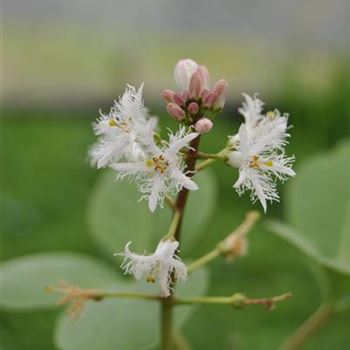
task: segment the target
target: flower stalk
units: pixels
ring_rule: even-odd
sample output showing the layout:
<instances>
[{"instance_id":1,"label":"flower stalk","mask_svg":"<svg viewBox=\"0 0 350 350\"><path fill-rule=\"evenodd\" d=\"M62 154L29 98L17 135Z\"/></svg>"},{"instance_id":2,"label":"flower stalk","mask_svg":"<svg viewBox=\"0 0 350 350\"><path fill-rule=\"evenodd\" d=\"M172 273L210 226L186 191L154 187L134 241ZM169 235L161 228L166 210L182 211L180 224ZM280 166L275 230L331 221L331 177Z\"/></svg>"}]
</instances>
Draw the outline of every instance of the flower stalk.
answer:
<instances>
[{"instance_id":1,"label":"flower stalk","mask_svg":"<svg viewBox=\"0 0 350 350\"><path fill-rule=\"evenodd\" d=\"M197 304L215 304L230 305L236 308L240 309L246 306L255 305L260 305L264 306L267 310L271 310L275 307L277 303L290 299L293 293L289 292L280 295L267 298L260 298L256 299L247 297L240 293L236 293L231 296L227 297L222 296L208 297L198 297L184 298L174 299L173 302L178 305Z\"/></svg>"},{"instance_id":2,"label":"flower stalk","mask_svg":"<svg viewBox=\"0 0 350 350\"><path fill-rule=\"evenodd\" d=\"M301 348L311 336L319 330L324 324L328 322L334 312L334 306L326 302L321 304L319 308L301 325L291 337L284 342L280 348L280 350L295 350Z\"/></svg>"},{"instance_id":3,"label":"flower stalk","mask_svg":"<svg viewBox=\"0 0 350 350\"><path fill-rule=\"evenodd\" d=\"M237 228L221 242L219 242L215 248L190 264L187 269L189 274L198 269L206 265L217 258L223 256L230 257L232 261L236 257L240 255L238 251L235 246L240 238L244 238L250 231L254 226L259 218L260 218L260 214L256 211L252 211L247 214L245 219L238 228Z\"/></svg>"},{"instance_id":4,"label":"flower stalk","mask_svg":"<svg viewBox=\"0 0 350 350\"><path fill-rule=\"evenodd\" d=\"M172 301L173 297L171 292L169 297L163 299L161 309L162 328L161 326L162 334L162 350L171 350L173 342L172 325L172 308L173 304ZM185 209L189 192L187 188L183 188L179 193L176 201L175 206L172 222L169 231L168 235L171 234L174 239L180 243L182 222ZM196 159L200 141L200 134L198 137L191 141L189 150L187 156L186 165L186 169L189 175L192 176L194 171L197 157ZM176 284L175 283L175 275L172 276L172 285Z\"/></svg>"}]
</instances>

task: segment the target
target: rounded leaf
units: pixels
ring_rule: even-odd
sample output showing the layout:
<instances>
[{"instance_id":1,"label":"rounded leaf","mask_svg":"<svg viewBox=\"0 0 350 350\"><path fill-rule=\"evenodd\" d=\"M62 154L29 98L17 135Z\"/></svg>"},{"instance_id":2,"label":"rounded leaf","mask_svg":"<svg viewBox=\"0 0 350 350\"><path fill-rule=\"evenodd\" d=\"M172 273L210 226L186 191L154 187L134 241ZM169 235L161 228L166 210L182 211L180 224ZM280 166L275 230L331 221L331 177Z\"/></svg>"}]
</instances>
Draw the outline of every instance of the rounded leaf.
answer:
<instances>
[{"instance_id":1,"label":"rounded leaf","mask_svg":"<svg viewBox=\"0 0 350 350\"><path fill-rule=\"evenodd\" d=\"M298 175L289 189L287 197L287 214L289 225L271 219L268 223L268 227L275 233L328 270L345 275L350 275L350 188L349 184L350 174L349 162L350 158L350 142L344 142L330 153L320 155L309 160L298 170Z\"/></svg>"},{"instance_id":2,"label":"rounded leaf","mask_svg":"<svg viewBox=\"0 0 350 350\"><path fill-rule=\"evenodd\" d=\"M17 258L4 262L1 267L2 273L2 292L1 305L6 308L13 309L30 309L54 307L57 301L60 297L58 294L45 291L45 287L63 280L70 284L79 286L85 288L104 288L110 287L117 283L120 284L117 273L110 267L102 262L94 258L79 254L65 252L60 253L50 253L30 255Z\"/></svg>"}]
</instances>

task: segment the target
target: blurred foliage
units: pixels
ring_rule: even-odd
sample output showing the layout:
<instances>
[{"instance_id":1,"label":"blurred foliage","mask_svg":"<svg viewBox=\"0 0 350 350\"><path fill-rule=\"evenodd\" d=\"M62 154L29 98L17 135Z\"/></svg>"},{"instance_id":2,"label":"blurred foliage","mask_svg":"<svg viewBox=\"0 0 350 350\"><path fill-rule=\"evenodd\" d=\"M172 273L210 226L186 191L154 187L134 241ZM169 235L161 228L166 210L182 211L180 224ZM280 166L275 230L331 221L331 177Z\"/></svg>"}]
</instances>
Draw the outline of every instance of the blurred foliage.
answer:
<instances>
[{"instance_id":1,"label":"blurred foliage","mask_svg":"<svg viewBox=\"0 0 350 350\"><path fill-rule=\"evenodd\" d=\"M30 109L12 108L4 111L3 139L5 146L3 150L3 201L3 259L34 253L65 250L90 254L101 259L105 259L104 251L98 249L89 233L86 217L86 211L91 190L99 173L95 170L90 169L86 161L86 153L89 146L94 140L90 126L96 114L92 109L88 110L75 105L71 109L64 107L47 109L34 107ZM291 290L294 295L293 299L280 305L271 314L260 308L252 308L241 311L233 310L227 307L205 306L196 309L186 326L185 333L194 349L273 349L316 309L322 298L317 282L305 263L305 259L292 247L266 231L261 224L251 233L249 255L230 265L219 259L210 266L210 282L209 295L229 295L237 291L241 291L253 297L268 296ZM267 110L277 106L281 111L289 111L293 125L291 142L288 153L293 153L297 156L296 171L309 155L330 149L342 139L349 136L349 71L342 66L338 74L338 79L323 92L315 92L299 85L292 75L287 78L277 97L268 101ZM213 167L218 183L218 208L206 229L207 234L202 236L193 249L193 254L197 257L206 252L218 241L226 236L243 219L245 211L253 207L247 196L240 200L232 188L235 175L231 168L216 163ZM55 349L52 337L55 319L59 311L6 312L1 315L4 348L9 350L30 349L44 350ZM344 349L350 346L349 326L350 316L348 312L338 316L306 345L305 349ZM235 131L240 119L235 106L228 106L226 114L217 122L211 136L204 138L203 148L212 151L219 150L226 141L226 135ZM284 191L291 183L282 188L281 204L269 207L268 217L282 219L285 207ZM152 105L151 112L161 111L161 124L169 124L163 106ZM114 251L122 247L113 246Z\"/></svg>"}]
</instances>

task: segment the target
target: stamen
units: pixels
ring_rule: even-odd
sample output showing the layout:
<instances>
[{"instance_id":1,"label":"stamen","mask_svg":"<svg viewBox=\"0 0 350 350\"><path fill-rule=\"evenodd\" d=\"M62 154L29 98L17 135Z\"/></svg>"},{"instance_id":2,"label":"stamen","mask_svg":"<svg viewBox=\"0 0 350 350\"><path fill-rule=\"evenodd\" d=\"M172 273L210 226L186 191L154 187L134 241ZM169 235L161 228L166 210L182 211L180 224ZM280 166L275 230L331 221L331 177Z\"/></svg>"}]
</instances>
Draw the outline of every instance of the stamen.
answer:
<instances>
[{"instance_id":1,"label":"stamen","mask_svg":"<svg viewBox=\"0 0 350 350\"><path fill-rule=\"evenodd\" d=\"M266 114L266 117L270 119L274 119L276 116L276 112L272 111L268 111Z\"/></svg>"},{"instance_id":2,"label":"stamen","mask_svg":"<svg viewBox=\"0 0 350 350\"><path fill-rule=\"evenodd\" d=\"M164 157L165 156L161 155L157 157L153 157L152 159L148 159L146 162L146 166L150 168L152 168L153 167L155 171L159 171L162 175L168 169L169 163Z\"/></svg>"},{"instance_id":3,"label":"stamen","mask_svg":"<svg viewBox=\"0 0 350 350\"><path fill-rule=\"evenodd\" d=\"M258 169L260 169L260 165L259 156L256 156L256 155L252 157L252 159L249 164L250 167L257 170Z\"/></svg>"},{"instance_id":4,"label":"stamen","mask_svg":"<svg viewBox=\"0 0 350 350\"><path fill-rule=\"evenodd\" d=\"M156 280L154 276L151 275L147 277L146 280L147 283L155 283Z\"/></svg>"},{"instance_id":5,"label":"stamen","mask_svg":"<svg viewBox=\"0 0 350 350\"><path fill-rule=\"evenodd\" d=\"M108 123L110 127L114 127L118 126L117 121L114 119L110 119Z\"/></svg>"}]
</instances>

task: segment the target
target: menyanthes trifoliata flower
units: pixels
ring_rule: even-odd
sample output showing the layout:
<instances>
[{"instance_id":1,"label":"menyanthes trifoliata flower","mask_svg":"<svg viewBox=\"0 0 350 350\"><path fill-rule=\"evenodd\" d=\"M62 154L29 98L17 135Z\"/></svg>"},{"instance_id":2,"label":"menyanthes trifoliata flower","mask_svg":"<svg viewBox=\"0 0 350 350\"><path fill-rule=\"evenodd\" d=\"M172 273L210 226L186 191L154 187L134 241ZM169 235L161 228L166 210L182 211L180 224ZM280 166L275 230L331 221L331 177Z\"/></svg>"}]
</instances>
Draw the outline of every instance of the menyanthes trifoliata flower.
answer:
<instances>
[{"instance_id":1,"label":"menyanthes trifoliata flower","mask_svg":"<svg viewBox=\"0 0 350 350\"><path fill-rule=\"evenodd\" d=\"M130 241L125 247L124 253L118 253L113 255L119 255L124 257L124 260L121 266L124 270L125 274L133 274L137 280L144 278L149 282L154 283L157 279L159 282L162 296L166 297L170 295L172 281L172 277L174 277L174 281L179 282L184 282L187 278L187 270L186 266L179 258L176 254L176 251L179 245L178 241L166 240L159 241L159 243L154 253L150 255L139 255L130 251L129 247L131 243Z\"/></svg>"},{"instance_id":2,"label":"menyanthes trifoliata flower","mask_svg":"<svg viewBox=\"0 0 350 350\"><path fill-rule=\"evenodd\" d=\"M149 129L149 136L143 140L144 146L144 155L141 160L133 162L116 162L111 164L111 168L117 171L117 179L121 179L127 177L135 181L138 186L139 191L143 194L141 199L147 199L149 208L152 212L156 209L157 205L163 206L164 198L165 194L176 194L183 188L190 190L198 190L197 184L190 178L186 172L183 156L180 151L185 148L188 148L188 144L194 139L198 137L198 133L187 133L185 128L182 126L176 134L169 134L169 142L158 145L154 142L153 132Z\"/></svg>"},{"instance_id":3,"label":"menyanthes trifoliata flower","mask_svg":"<svg viewBox=\"0 0 350 350\"><path fill-rule=\"evenodd\" d=\"M94 125L94 129L95 133L99 138L96 144L91 148L90 153L91 163L99 168L107 167L113 162L119 161L120 159L133 160L139 159L143 154L142 148L138 141L148 127L149 122L154 126L155 122L153 118L149 119L147 110L144 106L142 95L143 83L137 92L134 87L128 85L123 95L114 104L108 114L104 114L100 112L101 116Z\"/></svg>"},{"instance_id":4,"label":"menyanthes trifoliata flower","mask_svg":"<svg viewBox=\"0 0 350 350\"><path fill-rule=\"evenodd\" d=\"M234 186L234 187L240 195L247 190L251 190L251 197L253 201L259 199L266 213L267 201L280 200L276 188L275 179L286 180L288 176L295 176L295 172L290 168L295 157L285 157L284 148L287 143L287 138L289 135L287 132L287 115L282 115L276 110L263 116L260 109L254 108L252 110L257 117L258 113L260 117L255 119L255 125L250 124L253 119L246 118L246 123L242 124L237 135L230 137L231 150L228 154L228 164L239 169L239 177Z\"/></svg>"}]
</instances>

